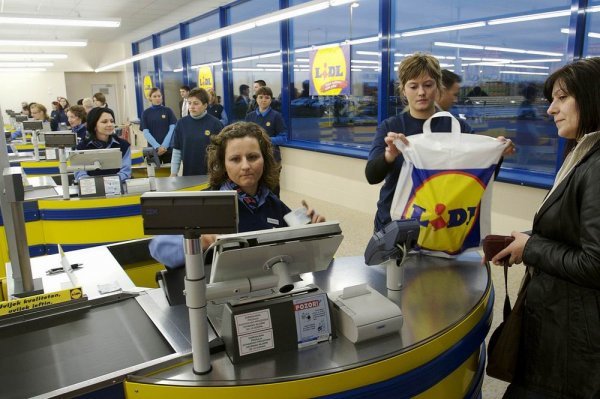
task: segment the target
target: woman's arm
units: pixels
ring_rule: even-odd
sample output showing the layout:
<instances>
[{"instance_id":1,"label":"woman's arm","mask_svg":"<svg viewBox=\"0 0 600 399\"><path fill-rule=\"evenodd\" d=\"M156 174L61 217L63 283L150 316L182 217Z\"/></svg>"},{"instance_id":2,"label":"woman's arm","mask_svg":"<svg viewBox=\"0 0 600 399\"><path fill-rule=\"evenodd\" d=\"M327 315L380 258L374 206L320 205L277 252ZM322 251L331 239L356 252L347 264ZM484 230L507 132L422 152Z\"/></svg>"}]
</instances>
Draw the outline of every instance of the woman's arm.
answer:
<instances>
[{"instance_id":1,"label":"woman's arm","mask_svg":"<svg viewBox=\"0 0 600 399\"><path fill-rule=\"evenodd\" d=\"M123 154L122 161L122 165L118 174L121 181L122 182L126 180L131 178L132 172L131 149L131 147L129 147L124 155Z\"/></svg>"}]
</instances>

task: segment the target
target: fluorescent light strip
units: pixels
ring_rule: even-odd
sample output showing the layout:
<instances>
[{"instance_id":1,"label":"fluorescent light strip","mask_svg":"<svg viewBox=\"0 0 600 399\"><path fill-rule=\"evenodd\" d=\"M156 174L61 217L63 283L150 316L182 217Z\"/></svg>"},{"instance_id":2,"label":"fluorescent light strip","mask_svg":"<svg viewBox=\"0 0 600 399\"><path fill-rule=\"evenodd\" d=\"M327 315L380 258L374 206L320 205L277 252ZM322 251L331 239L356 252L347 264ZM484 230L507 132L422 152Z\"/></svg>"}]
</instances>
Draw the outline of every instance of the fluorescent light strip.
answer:
<instances>
[{"instance_id":1,"label":"fluorescent light strip","mask_svg":"<svg viewBox=\"0 0 600 399\"><path fill-rule=\"evenodd\" d=\"M362 70L363 69L355 68L351 68L351 71L354 72L361 72Z\"/></svg>"},{"instance_id":2,"label":"fluorescent light strip","mask_svg":"<svg viewBox=\"0 0 600 399\"><path fill-rule=\"evenodd\" d=\"M532 54L552 56L558 56L562 57L564 55L562 53L548 52L533 50L518 49L514 48L509 48L492 46L488 46L465 44L458 43L438 42L432 43L436 46L456 48L461 48L482 50L491 51L510 52L526 54Z\"/></svg>"},{"instance_id":3,"label":"fluorescent light strip","mask_svg":"<svg viewBox=\"0 0 600 399\"><path fill-rule=\"evenodd\" d=\"M231 62L233 63L237 63L247 61L259 59L259 56L257 55L253 56L251 56L239 58L234 59L233 58Z\"/></svg>"},{"instance_id":4,"label":"fluorescent light strip","mask_svg":"<svg viewBox=\"0 0 600 399\"><path fill-rule=\"evenodd\" d=\"M569 9L565 10L540 13L524 15L512 17L489 20L487 23L490 25L496 25L509 23L522 22L527 21L544 19L562 17L566 16L570 16L571 11Z\"/></svg>"},{"instance_id":5,"label":"fluorescent light strip","mask_svg":"<svg viewBox=\"0 0 600 399\"><path fill-rule=\"evenodd\" d=\"M219 29L212 33L207 36L207 40L212 40L244 31L256 27L256 22L248 22L250 23L237 24L232 26Z\"/></svg>"},{"instance_id":6,"label":"fluorescent light strip","mask_svg":"<svg viewBox=\"0 0 600 399\"><path fill-rule=\"evenodd\" d=\"M91 27L114 28L118 28L121 23L120 19L95 20L76 18L55 18L51 17L45 18L40 17L18 16L12 16L4 15L0 17L0 24L33 25L59 26L80 27Z\"/></svg>"},{"instance_id":7,"label":"fluorescent light strip","mask_svg":"<svg viewBox=\"0 0 600 399\"><path fill-rule=\"evenodd\" d=\"M46 71L46 68L0 68L0 73L5 72L42 72Z\"/></svg>"},{"instance_id":8,"label":"fluorescent light strip","mask_svg":"<svg viewBox=\"0 0 600 399\"><path fill-rule=\"evenodd\" d=\"M254 66L258 67L269 68L282 68L282 64L270 63L258 63Z\"/></svg>"},{"instance_id":9,"label":"fluorescent light strip","mask_svg":"<svg viewBox=\"0 0 600 399\"><path fill-rule=\"evenodd\" d=\"M174 68L172 72L176 73L181 72L183 72L183 68L176 68L175 70Z\"/></svg>"},{"instance_id":10,"label":"fluorescent light strip","mask_svg":"<svg viewBox=\"0 0 600 399\"><path fill-rule=\"evenodd\" d=\"M332 0L329 2L331 6L337 6L352 3L356 3L359 1L357 0Z\"/></svg>"},{"instance_id":11,"label":"fluorescent light strip","mask_svg":"<svg viewBox=\"0 0 600 399\"><path fill-rule=\"evenodd\" d=\"M379 36L375 36L373 37L369 37L360 39L350 40L349 40L345 42L351 45L355 45L368 43L375 42L379 41Z\"/></svg>"},{"instance_id":12,"label":"fluorescent light strip","mask_svg":"<svg viewBox=\"0 0 600 399\"><path fill-rule=\"evenodd\" d=\"M282 72L282 69L272 68L264 68L264 71L269 72Z\"/></svg>"},{"instance_id":13,"label":"fluorescent light strip","mask_svg":"<svg viewBox=\"0 0 600 399\"><path fill-rule=\"evenodd\" d=\"M39 53L0 53L0 60L24 60L22 61L31 60L39 60L60 59L66 59L68 55L63 54Z\"/></svg>"},{"instance_id":14,"label":"fluorescent light strip","mask_svg":"<svg viewBox=\"0 0 600 399\"><path fill-rule=\"evenodd\" d=\"M295 58L295 62L308 62L310 61L309 58Z\"/></svg>"},{"instance_id":15,"label":"fluorescent light strip","mask_svg":"<svg viewBox=\"0 0 600 399\"><path fill-rule=\"evenodd\" d=\"M588 33L588 37L596 38L600 38L600 33L590 32Z\"/></svg>"},{"instance_id":16,"label":"fluorescent light strip","mask_svg":"<svg viewBox=\"0 0 600 399\"><path fill-rule=\"evenodd\" d=\"M531 72L513 71L499 71L500 74L510 74L529 75L536 75L545 76L549 75L548 73L536 72Z\"/></svg>"},{"instance_id":17,"label":"fluorescent light strip","mask_svg":"<svg viewBox=\"0 0 600 399\"><path fill-rule=\"evenodd\" d=\"M587 7L585 11L589 13L599 12L600 10L600 6L593 6L591 7Z\"/></svg>"},{"instance_id":18,"label":"fluorescent light strip","mask_svg":"<svg viewBox=\"0 0 600 399\"><path fill-rule=\"evenodd\" d=\"M75 41L66 41L44 40L0 40L0 46L41 46L64 47L83 47L87 46L87 40Z\"/></svg>"},{"instance_id":19,"label":"fluorescent light strip","mask_svg":"<svg viewBox=\"0 0 600 399\"><path fill-rule=\"evenodd\" d=\"M369 60L355 59L351 59L351 63L359 63L374 64L378 65L381 63L378 61Z\"/></svg>"},{"instance_id":20,"label":"fluorescent light strip","mask_svg":"<svg viewBox=\"0 0 600 399\"><path fill-rule=\"evenodd\" d=\"M365 65L352 65L351 68L356 67L354 68L371 69L377 69L381 68L379 66Z\"/></svg>"},{"instance_id":21,"label":"fluorescent light strip","mask_svg":"<svg viewBox=\"0 0 600 399\"><path fill-rule=\"evenodd\" d=\"M367 55L380 56L381 54L380 52L370 51L357 50L356 53L356 54L361 55Z\"/></svg>"},{"instance_id":22,"label":"fluorescent light strip","mask_svg":"<svg viewBox=\"0 0 600 399\"><path fill-rule=\"evenodd\" d=\"M473 63L463 64L463 66L481 66L504 67L521 68L530 69L538 69L549 70L549 67L538 66L534 66L518 64L517 65L508 63L504 63L484 62L475 62L477 63Z\"/></svg>"},{"instance_id":23,"label":"fluorescent light strip","mask_svg":"<svg viewBox=\"0 0 600 399\"><path fill-rule=\"evenodd\" d=\"M281 51L277 51L277 52L270 53L259 55L259 58L269 58L279 56L281 55Z\"/></svg>"},{"instance_id":24,"label":"fluorescent light strip","mask_svg":"<svg viewBox=\"0 0 600 399\"><path fill-rule=\"evenodd\" d=\"M0 62L0 67L10 67L8 68L15 67L50 67L54 66L54 63L50 62Z\"/></svg>"},{"instance_id":25,"label":"fluorescent light strip","mask_svg":"<svg viewBox=\"0 0 600 399\"><path fill-rule=\"evenodd\" d=\"M441 42L434 42L433 45L436 46L446 47L457 48L461 48L472 49L483 50L485 46L477 45L461 44L457 43Z\"/></svg>"},{"instance_id":26,"label":"fluorescent light strip","mask_svg":"<svg viewBox=\"0 0 600 399\"><path fill-rule=\"evenodd\" d=\"M395 35L396 38L401 37L409 37L428 34L444 32L475 28L487 26L485 21L479 21L477 22L462 24L444 26L433 28L411 31L400 33Z\"/></svg>"},{"instance_id":27,"label":"fluorescent light strip","mask_svg":"<svg viewBox=\"0 0 600 399\"><path fill-rule=\"evenodd\" d=\"M513 60L510 62L511 64L518 63L536 63L555 62L560 62L563 60L559 58L550 58L548 59L539 59L519 60Z\"/></svg>"},{"instance_id":28,"label":"fluorescent light strip","mask_svg":"<svg viewBox=\"0 0 600 399\"><path fill-rule=\"evenodd\" d=\"M330 7L330 2L322 2L307 6L303 4L291 7L272 13L271 15L256 22L256 26L262 26L273 23L282 21L283 20L315 12L323 10Z\"/></svg>"}]
</instances>

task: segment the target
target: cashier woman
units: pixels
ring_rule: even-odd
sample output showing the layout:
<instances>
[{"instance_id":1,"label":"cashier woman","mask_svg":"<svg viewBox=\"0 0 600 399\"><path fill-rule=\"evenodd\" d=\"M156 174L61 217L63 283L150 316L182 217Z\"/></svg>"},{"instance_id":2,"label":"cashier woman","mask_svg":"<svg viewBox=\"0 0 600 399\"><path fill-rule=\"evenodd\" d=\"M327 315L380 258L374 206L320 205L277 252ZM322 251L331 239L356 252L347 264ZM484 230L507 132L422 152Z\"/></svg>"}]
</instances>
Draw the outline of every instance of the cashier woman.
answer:
<instances>
[{"instance_id":1,"label":"cashier woman","mask_svg":"<svg viewBox=\"0 0 600 399\"><path fill-rule=\"evenodd\" d=\"M89 136L77 145L77 150L84 150L114 148L120 148L122 156L122 165L120 169L101 170L89 171L77 171L74 175L77 181L83 177L87 176L106 175L112 175L117 174L121 181L131 178L131 153L130 144L126 141L118 137L114 134L115 126L115 121L114 112L108 108L94 108L87 114L87 129Z\"/></svg>"},{"instance_id":2,"label":"cashier woman","mask_svg":"<svg viewBox=\"0 0 600 399\"><path fill-rule=\"evenodd\" d=\"M239 233L288 226L282 217L291 211L271 190L279 185L279 166L274 158L271 140L264 130L255 123L247 122L238 122L224 128L219 134L211 138L211 143L207 149L207 156L209 183L212 190L234 190L238 192ZM156 236L150 243L150 252L155 259L169 268L182 267L185 263L183 236ZM311 223L324 222L325 218L313 209L307 209L306 213L311 219ZM205 250L216 239L216 235L202 235L202 246Z\"/></svg>"}]
</instances>

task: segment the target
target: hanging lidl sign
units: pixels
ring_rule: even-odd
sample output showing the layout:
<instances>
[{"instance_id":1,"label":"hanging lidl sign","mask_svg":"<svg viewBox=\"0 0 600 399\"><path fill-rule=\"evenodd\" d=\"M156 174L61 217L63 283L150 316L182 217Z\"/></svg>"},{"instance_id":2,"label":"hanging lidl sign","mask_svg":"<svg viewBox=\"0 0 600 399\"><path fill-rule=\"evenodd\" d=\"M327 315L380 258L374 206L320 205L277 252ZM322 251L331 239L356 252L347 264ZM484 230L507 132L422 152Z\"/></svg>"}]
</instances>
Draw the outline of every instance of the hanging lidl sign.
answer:
<instances>
[{"instance_id":1,"label":"hanging lidl sign","mask_svg":"<svg viewBox=\"0 0 600 399\"><path fill-rule=\"evenodd\" d=\"M310 95L331 95L350 94L350 68L349 45L338 45L336 46L321 48L310 52L310 68L311 72L310 87Z\"/></svg>"}]
</instances>

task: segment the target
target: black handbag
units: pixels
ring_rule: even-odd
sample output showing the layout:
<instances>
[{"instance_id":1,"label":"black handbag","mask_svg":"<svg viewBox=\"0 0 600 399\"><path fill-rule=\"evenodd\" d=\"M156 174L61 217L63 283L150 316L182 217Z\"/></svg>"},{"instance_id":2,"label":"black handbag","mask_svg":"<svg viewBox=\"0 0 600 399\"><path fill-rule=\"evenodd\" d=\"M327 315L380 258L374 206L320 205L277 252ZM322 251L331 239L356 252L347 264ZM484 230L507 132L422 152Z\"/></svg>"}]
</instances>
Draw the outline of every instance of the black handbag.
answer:
<instances>
[{"instance_id":1,"label":"black handbag","mask_svg":"<svg viewBox=\"0 0 600 399\"><path fill-rule=\"evenodd\" d=\"M503 321L495 330L490 338L487 350L488 354L488 363L486 369L487 375L508 382L512 382L516 372L518 361L519 350L522 330L522 322L527 285L529 284L530 276L528 272L526 273L515 303L511 310L507 284L508 259L504 259L504 274L506 293L503 312ZM485 254L486 245L484 239L484 252L487 260L491 259L495 254L499 252L502 248ZM505 240L507 246L513 240Z\"/></svg>"}]
</instances>

